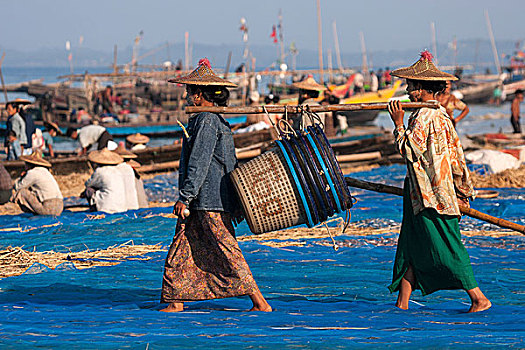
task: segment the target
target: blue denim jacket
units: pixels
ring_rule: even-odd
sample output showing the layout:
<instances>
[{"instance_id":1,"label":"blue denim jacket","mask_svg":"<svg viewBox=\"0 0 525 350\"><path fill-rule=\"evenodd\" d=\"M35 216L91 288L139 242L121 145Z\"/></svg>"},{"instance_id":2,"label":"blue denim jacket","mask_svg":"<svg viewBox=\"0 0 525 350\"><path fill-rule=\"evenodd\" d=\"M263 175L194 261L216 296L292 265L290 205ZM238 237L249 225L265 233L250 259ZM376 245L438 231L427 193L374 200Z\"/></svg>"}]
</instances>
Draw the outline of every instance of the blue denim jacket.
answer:
<instances>
[{"instance_id":1,"label":"blue denim jacket","mask_svg":"<svg viewBox=\"0 0 525 350\"><path fill-rule=\"evenodd\" d=\"M239 205L236 194L228 174L237 166L233 136L229 123L219 115L207 112L203 112L190 117L187 129L190 138L184 139L180 161L179 172L179 200L189 206L189 209L234 212Z\"/></svg>"}]
</instances>

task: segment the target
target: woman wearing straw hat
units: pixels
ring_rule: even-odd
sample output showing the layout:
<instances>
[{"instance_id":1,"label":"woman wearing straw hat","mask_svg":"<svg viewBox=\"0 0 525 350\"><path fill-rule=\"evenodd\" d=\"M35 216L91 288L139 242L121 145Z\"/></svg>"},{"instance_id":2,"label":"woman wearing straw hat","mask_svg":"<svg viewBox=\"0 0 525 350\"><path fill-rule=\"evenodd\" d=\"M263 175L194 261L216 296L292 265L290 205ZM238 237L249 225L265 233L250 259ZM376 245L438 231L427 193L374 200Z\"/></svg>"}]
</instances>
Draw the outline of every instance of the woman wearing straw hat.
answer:
<instances>
[{"instance_id":1,"label":"woman wearing straw hat","mask_svg":"<svg viewBox=\"0 0 525 350\"><path fill-rule=\"evenodd\" d=\"M292 84L293 87L299 90L298 104L305 106L307 105L312 106L319 106L320 104L316 100L319 96L320 92L328 90L326 87L316 82L312 75L308 75L308 77L302 81ZM311 120L308 118L300 116L292 116L293 124L293 129L300 129L309 125L311 125ZM326 117L328 113L317 113L321 119L321 122L324 124Z\"/></svg>"},{"instance_id":2,"label":"woman wearing straw hat","mask_svg":"<svg viewBox=\"0 0 525 350\"><path fill-rule=\"evenodd\" d=\"M256 284L235 238L234 221L238 222L243 218L239 214L240 206L229 178L229 174L237 164L232 134L229 124L219 115L205 112L190 116L187 129L189 137L184 138L179 171L179 199L172 210L178 217L175 235L166 259L163 280L161 301L170 305L161 311L170 312L182 311L184 302L249 295L253 303L252 311L271 311L271 307L263 297ZM216 76L207 59L199 60L199 67L187 76L170 80L173 83L186 84L188 105L203 106L225 106L230 95L226 87L233 87L236 85ZM189 216L185 210L189 208Z\"/></svg>"},{"instance_id":3,"label":"woman wearing straw hat","mask_svg":"<svg viewBox=\"0 0 525 350\"><path fill-rule=\"evenodd\" d=\"M52 215L57 216L61 214L63 210L63 197L56 181L49 170L51 164L42 158L39 152L35 152L29 156L21 156L20 159L24 161L26 165L26 170L19 179L15 180L14 192L10 200L19 206L23 211L39 215Z\"/></svg>"},{"instance_id":4,"label":"woman wearing straw hat","mask_svg":"<svg viewBox=\"0 0 525 350\"><path fill-rule=\"evenodd\" d=\"M141 150L146 148L146 144L148 143L150 139L145 135L139 134L141 133L135 133L137 134L130 135L126 137L126 143L129 149L133 151Z\"/></svg>"},{"instance_id":5,"label":"woman wearing straw hat","mask_svg":"<svg viewBox=\"0 0 525 350\"><path fill-rule=\"evenodd\" d=\"M139 199L137 187L136 177L136 173L133 167L130 162L133 158L137 158L137 155L125 149L124 142L119 142L118 148L113 151L119 155L123 158L123 162L116 166L121 173L125 186L125 199L128 210L135 210L140 208Z\"/></svg>"},{"instance_id":6,"label":"woman wearing straw hat","mask_svg":"<svg viewBox=\"0 0 525 350\"><path fill-rule=\"evenodd\" d=\"M389 287L391 292L399 291L396 307L407 310L411 293L415 289L420 289L424 295L440 290L453 289L464 289L471 299L470 313L490 309L491 303L483 294L475 281L468 254L462 242L458 224L460 215L459 202L464 205L468 205L468 200L475 194L465 162L463 151L454 127L444 108L437 109L421 108L410 115L406 129L403 123L404 111L398 101L391 101L388 109L395 126L394 134L396 146L407 163L407 176L405 180L403 206L403 220L395 260L392 283ZM417 62L410 67L397 69L390 74L407 79L407 91L412 102L426 102L436 100L436 94L445 89L446 81L458 79L437 69L433 63L431 54L425 50Z\"/></svg>"},{"instance_id":7,"label":"woman wearing straw hat","mask_svg":"<svg viewBox=\"0 0 525 350\"><path fill-rule=\"evenodd\" d=\"M127 211L125 187L121 172L116 166L124 161L121 156L104 148L105 149L90 152L87 157L95 170L90 179L85 182L86 189L80 196L86 198L93 211L103 211L109 213L123 212Z\"/></svg>"}]
</instances>

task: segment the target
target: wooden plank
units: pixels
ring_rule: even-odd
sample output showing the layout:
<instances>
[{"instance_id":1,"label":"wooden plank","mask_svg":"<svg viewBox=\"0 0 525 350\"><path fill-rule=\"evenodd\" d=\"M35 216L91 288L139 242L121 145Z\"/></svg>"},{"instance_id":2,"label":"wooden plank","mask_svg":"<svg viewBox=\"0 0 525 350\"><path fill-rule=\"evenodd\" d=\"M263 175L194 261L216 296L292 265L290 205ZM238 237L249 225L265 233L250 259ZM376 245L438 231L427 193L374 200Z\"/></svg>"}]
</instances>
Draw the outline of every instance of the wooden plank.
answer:
<instances>
[{"instance_id":1,"label":"wooden plank","mask_svg":"<svg viewBox=\"0 0 525 350\"><path fill-rule=\"evenodd\" d=\"M185 112L188 114L203 112L208 112L220 114L260 114L268 112L269 113L301 113L302 110L308 110L315 113L325 112L348 111L373 110L386 110L388 107L388 103L361 103L359 104L341 104L333 105L311 106L293 106L277 105L255 106L233 107L207 106L190 106L186 107ZM440 107L439 102L403 102L400 106L404 109L431 108L435 109Z\"/></svg>"}]
</instances>

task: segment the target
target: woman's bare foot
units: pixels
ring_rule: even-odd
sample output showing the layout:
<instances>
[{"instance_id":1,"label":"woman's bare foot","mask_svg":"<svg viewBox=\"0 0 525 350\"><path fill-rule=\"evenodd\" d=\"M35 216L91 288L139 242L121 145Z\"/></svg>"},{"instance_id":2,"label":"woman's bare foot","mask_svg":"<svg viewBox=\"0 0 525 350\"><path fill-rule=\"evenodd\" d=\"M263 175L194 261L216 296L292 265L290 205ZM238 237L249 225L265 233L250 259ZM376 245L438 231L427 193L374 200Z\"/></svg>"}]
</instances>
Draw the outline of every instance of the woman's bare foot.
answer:
<instances>
[{"instance_id":1,"label":"woman's bare foot","mask_svg":"<svg viewBox=\"0 0 525 350\"><path fill-rule=\"evenodd\" d=\"M262 293L257 288L257 291L249 296L253 304L253 307L248 311L254 311L271 312L272 310L271 306L270 306L262 295Z\"/></svg>"},{"instance_id":2,"label":"woman's bare foot","mask_svg":"<svg viewBox=\"0 0 525 350\"><path fill-rule=\"evenodd\" d=\"M490 301L484 295L481 291L479 287L477 287L466 291L469 296L471 300L471 306L468 312L470 313L483 311L489 309L492 305Z\"/></svg>"},{"instance_id":3,"label":"woman's bare foot","mask_svg":"<svg viewBox=\"0 0 525 350\"><path fill-rule=\"evenodd\" d=\"M171 303L165 308L158 311L165 312L179 312L183 311L183 303Z\"/></svg>"},{"instance_id":4,"label":"woman's bare foot","mask_svg":"<svg viewBox=\"0 0 525 350\"><path fill-rule=\"evenodd\" d=\"M484 311L488 309L492 306L491 302L486 298L478 300L477 299L474 303L473 301L472 304L468 312L469 313L479 312Z\"/></svg>"},{"instance_id":5,"label":"woman's bare foot","mask_svg":"<svg viewBox=\"0 0 525 350\"><path fill-rule=\"evenodd\" d=\"M260 305L255 306L255 305L249 310L250 312L255 311L267 312L271 312L273 311L271 307L267 302L265 305L258 306Z\"/></svg>"}]
</instances>

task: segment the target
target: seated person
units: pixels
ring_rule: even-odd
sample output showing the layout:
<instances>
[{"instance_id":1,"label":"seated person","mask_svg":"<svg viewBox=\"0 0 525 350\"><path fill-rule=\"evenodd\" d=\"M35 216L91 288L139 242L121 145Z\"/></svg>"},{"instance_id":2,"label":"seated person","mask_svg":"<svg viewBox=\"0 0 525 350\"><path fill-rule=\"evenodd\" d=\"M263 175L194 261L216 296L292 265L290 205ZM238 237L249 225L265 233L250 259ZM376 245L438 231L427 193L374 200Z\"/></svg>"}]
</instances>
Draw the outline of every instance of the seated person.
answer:
<instances>
[{"instance_id":1,"label":"seated person","mask_svg":"<svg viewBox=\"0 0 525 350\"><path fill-rule=\"evenodd\" d=\"M149 141L149 137L146 136L139 133L131 135L130 135L126 137L126 146L133 151L145 149L147 147L146 145Z\"/></svg>"},{"instance_id":2,"label":"seated person","mask_svg":"<svg viewBox=\"0 0 525 350\"><path fill-rule=\"evenodd\" d=\"M102 150L103 148L107 148L111 151L117 148L117 144L113 140L112 135L107 132L106 128L99 125L89 125L78 129L68 128L67 132L67 136L79 142L81 146L81 149L78 153L78 155L85 155L90 148L96 145L98 150Z\"/></svg>"},{"instance_id":3,"label":"seated person","mask_svg":"<svg viewBox=\"0 0 525 350\"><path fill-rule=\"evenodd\" d=\"M114 152L122 157L124 161L116 166L121 173L121 177L124 183L125 191L125 202L128 210L135 210L139 208L138 199L135 182L135 174L133 169L126 161L126 159L136 158L137 156L131 152L125 149L123 141L122 141Z\"/></svg>"},{"instance_id":4,"label":"seated person","mask_svg":"<svg viewBox=\"0 0 525 350\"><path fill-rule=\"evenodd\" d=\"M145 208L149 207L149 203L144 189L144 185L142 180L138 171L141 165L133 159L137 158L137 155L125 149L124 144L119 142L119 147L114 151L118 154L123 158L126 165L130 166L134 174L133 178L135 186L135 191L137 196L138 206L140 208Z\"/></svg>"},{"instance_id":5,"label":"seated person","mask_svg":"<svg viewBox=\"0 0 525 350\"><path fill-rule=\"evenodd\" d=\"M28 156L22 156L20 159L24 161L27 169L23 172L21 177L15 181L14 190L11 200L13 203L18 204L23 211L39 215L52 215L57 216L61 214L63 210L63 197L59 187L55 179L49 170L51 164L42 158L40 152L35 152Z\"/></svg>"},{"instance_id":6,"label":"seated person","mask_svg":"<svg viewBox=\"0 0 525 350\"><path fill-rule=\"evenodd\" d=\"M0 205L2 205L8 202L10 197L11 197L13 185L12 179L2 163L1 161L0 163Z\"/></svg>"},{"instance_id":7,"label":"seated person","mask_svg":"<svg viewBox=\"0 0 525 350\"><path fill-rule=\"evenodd\" d=\"M116 166L124 161L121 156L104 148L105 149L89 152L88 159L91 163L94 170L92 177L85 182L86 189L80 196L87 199L92 211L103 211L109 213L126 212L127 208L125 200L125 187L120 170Z\"/></svg>"}]
</instances>

